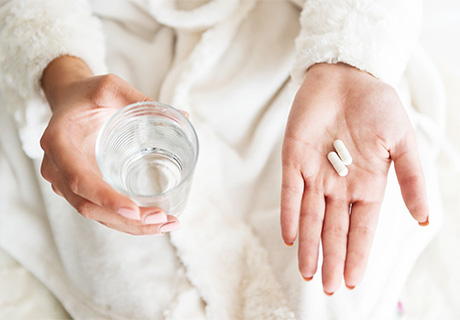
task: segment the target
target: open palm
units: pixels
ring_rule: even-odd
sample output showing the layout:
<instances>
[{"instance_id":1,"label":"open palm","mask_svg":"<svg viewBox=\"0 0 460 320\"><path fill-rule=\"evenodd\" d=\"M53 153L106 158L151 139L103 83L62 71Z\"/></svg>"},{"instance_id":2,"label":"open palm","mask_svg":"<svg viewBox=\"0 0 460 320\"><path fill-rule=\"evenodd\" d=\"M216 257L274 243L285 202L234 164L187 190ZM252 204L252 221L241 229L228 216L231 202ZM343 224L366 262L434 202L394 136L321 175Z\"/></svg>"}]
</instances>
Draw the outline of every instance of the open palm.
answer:
<instances>
[{"instance_id":1,"label":"open palm","mask_svg":"<svg viewBox=\"0 0 460 320\"><path fill-rule=\"evenodd\" d=\"M405 203L414 218L422 224L427 222L428 214L425 185L416 145L414 132L398 96L392 88L368 74L346 65L317 64L309 70L293 104L286 129L283 151L283 177L281 211L281 223L283 239L290 246L298 236L299 269L305 279L310 280L317 270L320 241L322 245L323 257L322 275L324 291L329 294L335 293L344 275L347 287L354 288L363 276L377 224L380 207L383 199L389 167L393 159ZM327 159L327 153L334 151L333 142L340 138L345 144L353 158L353 162L348 168L350 173L345 177L339 176Z\"/></svg>"}]
</instances>

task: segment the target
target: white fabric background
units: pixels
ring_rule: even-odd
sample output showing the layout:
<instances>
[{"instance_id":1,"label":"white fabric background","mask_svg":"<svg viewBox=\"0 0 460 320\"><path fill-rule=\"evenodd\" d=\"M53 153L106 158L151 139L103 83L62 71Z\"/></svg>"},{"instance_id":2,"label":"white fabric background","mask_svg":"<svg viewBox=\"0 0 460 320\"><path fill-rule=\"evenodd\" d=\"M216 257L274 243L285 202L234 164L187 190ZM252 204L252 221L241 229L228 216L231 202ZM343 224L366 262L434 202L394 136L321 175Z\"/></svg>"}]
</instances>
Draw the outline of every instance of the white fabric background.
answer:
<instances>
[{"instance_id":1,"label":"white fabric background","mask_svg":"<svg viewBox=\"0 0 460 320\"><path fill-rule=\"evenodd\" d=\"M420 258L409 281L402 299L407 319L457 319L460 315L460 306L456 303L460 298L457 288L460 283L460 277L457 272L460 268L460 253L457 248L460 239L460 235L455 231L460 229L460 200L458 196L460 188L460 173L453 174L448 168L450 163L447 159L447 155L443 154L440 160L441 176L441 183L445 208L445 223L440 233ZM454 0L433 1L426 2L425 19L425 25L421 41L422 45L432 58L442 74L446 87L448 107L448 116L447 131L449 139L460 149L460 131L457 126L460 121L460 62L458 58L460 54L460 46L456 40L460 35L460 4ZM0 252L0 319L30 319L35 318L58 319L68 317L60 305L44 287L23 268L3 252ZM419 284L424 281L424 287L429 288L426 292L419 290Z\"/></svg>"},{"instance_id":2,"label":"white fabric background","mask_svg":"<svg viewBox=\"0 0 460 320\"><path fill-rule=\"evenodd\" d=\"M407 283L405 292L401 300L405 309L406 319L460 319L460 293L458 289L460 282L460 248L460 173L457 165L457 171L453 173L452 162L444 152L439 159L440 184L442 193L444 209L444 225L434 240L420 257ZM430 0L425 2L425 17L421 40L421 44L432 59L440 72L444 81L447 103L447 123L446 130L448 139L459 152L460 148L460 40L460 2L453 0ZM419 290L422 284L425 290Z\"/></svg>"}]
</instances>

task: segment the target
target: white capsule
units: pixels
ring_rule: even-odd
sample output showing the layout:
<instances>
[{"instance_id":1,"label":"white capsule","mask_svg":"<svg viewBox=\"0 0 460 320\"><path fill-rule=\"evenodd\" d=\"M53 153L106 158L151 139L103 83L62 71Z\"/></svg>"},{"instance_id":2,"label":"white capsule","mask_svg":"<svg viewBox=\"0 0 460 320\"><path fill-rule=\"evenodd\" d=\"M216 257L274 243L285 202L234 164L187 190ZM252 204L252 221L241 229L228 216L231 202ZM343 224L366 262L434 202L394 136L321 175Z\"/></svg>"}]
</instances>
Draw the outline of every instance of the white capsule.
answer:
<instances>
[{"instance_id":1,"label":"white capsule","mask_svg":"<svg viewBox=\"0 0 460 320\"><path fill-rule=\"evenodd\" d=\"M348 173L348 169L339 157L337 153L332 151L328 153L327 157L329 161L332 165L336 171L340 176L346 176Z\"/></svg>"},{"instance_id":2,"label":"white capsule","mask_svg":"<svg viewBox=\"0 0 460 320\"><path fill-rule=\"evenodd\" d=\"M340 158L345 165L351 165L352 161L352 158L348 150L345 146L343 142L340 140L336 140L333 145Z\"/></svg>"}]
</instances>

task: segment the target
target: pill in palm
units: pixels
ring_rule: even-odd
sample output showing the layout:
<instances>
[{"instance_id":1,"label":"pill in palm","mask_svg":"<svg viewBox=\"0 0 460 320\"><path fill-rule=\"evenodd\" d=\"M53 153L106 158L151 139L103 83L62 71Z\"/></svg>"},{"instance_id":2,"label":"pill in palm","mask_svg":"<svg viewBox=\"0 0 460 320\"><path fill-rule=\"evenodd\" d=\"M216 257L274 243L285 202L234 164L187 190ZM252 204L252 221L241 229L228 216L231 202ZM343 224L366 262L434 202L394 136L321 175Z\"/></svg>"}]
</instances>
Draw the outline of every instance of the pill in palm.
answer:
<instances>
[{"instance_id":1,"label":"pill in palm","mask_svg":"<svg viewBox=\"0 0 460 320\"><path fill-rule=\"evenodd\" d=\"M343 142L340 140L336 140L333 145L340 158L345 165L350 165L352 162L352 158L348 150L345 146Z\"/></svg>"},{"instance_id":2,"label":"pill in palm","mask_svg":"<svg viewBox=\"0 0 460 320\"><path fill-rule=\"evenodd\" d=\"M336 152L331 151L331 152L328 153L327 157L329 161L332 165L336 171L340 176L345 176L348 174L348 170L347 168Z\"/></svg>"}]
</instances>

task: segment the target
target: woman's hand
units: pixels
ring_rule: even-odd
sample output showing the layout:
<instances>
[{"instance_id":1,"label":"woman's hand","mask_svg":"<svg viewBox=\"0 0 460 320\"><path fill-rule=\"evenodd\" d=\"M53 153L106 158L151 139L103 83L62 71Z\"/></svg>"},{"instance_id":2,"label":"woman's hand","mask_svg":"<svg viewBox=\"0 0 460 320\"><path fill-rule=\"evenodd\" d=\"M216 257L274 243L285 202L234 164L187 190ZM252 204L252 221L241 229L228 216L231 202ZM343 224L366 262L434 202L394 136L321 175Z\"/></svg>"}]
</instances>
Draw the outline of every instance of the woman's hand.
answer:
<instances>
[{"instance_id":1,"label":"woman's hand","mask_svg":"<svg viewBox=\"0 0 460 320\"><path fill-rule=\"evenodd\" d=\"M166 215L160 208L140 208L127 197L118 193L103 181L95 159L95 143L99 129L113 113L122 107L135 102L151 100L118 77L113 75L94 76L86 64L78 58L65 56L53 60L45 70L42 80L42 86L51 107L53 115L45 132L41 139L41 145L45 153L41 169L42 176L51 183L54 191L62 196L86 218L93 219L110 228L132 234L155 234L173 230L179 226L176 217Z\"/></svg>"},{"instance_id":2,"label":"woman's hand","mask_svg":"<svg viewBox=\"0 0 460 320\"><path fill-rule=\"evenodd\" d=\"M395 168L404 201L412 216L422 225L428 224L428 209L424 178L418 155L414 132L397 93L389 86L366 73L344 64L317 64L309 69L294 101L287 125L283 147L283 176L281 206L281 223L283 239L287 245L292 245L298 235L298 255L300 273L308 281L316 274L320 240L322 241L323 255L322 278L324 291L330 295L339 288L343 274L347 287L353 288L360 282L365 270L377 223L391 161L395 161ZM348 168L349 174L344 177L339 176L327 159L327 153L334 151L333 142L338 139L343 140L354 161Z\"/></svg>"}]
</instances>

